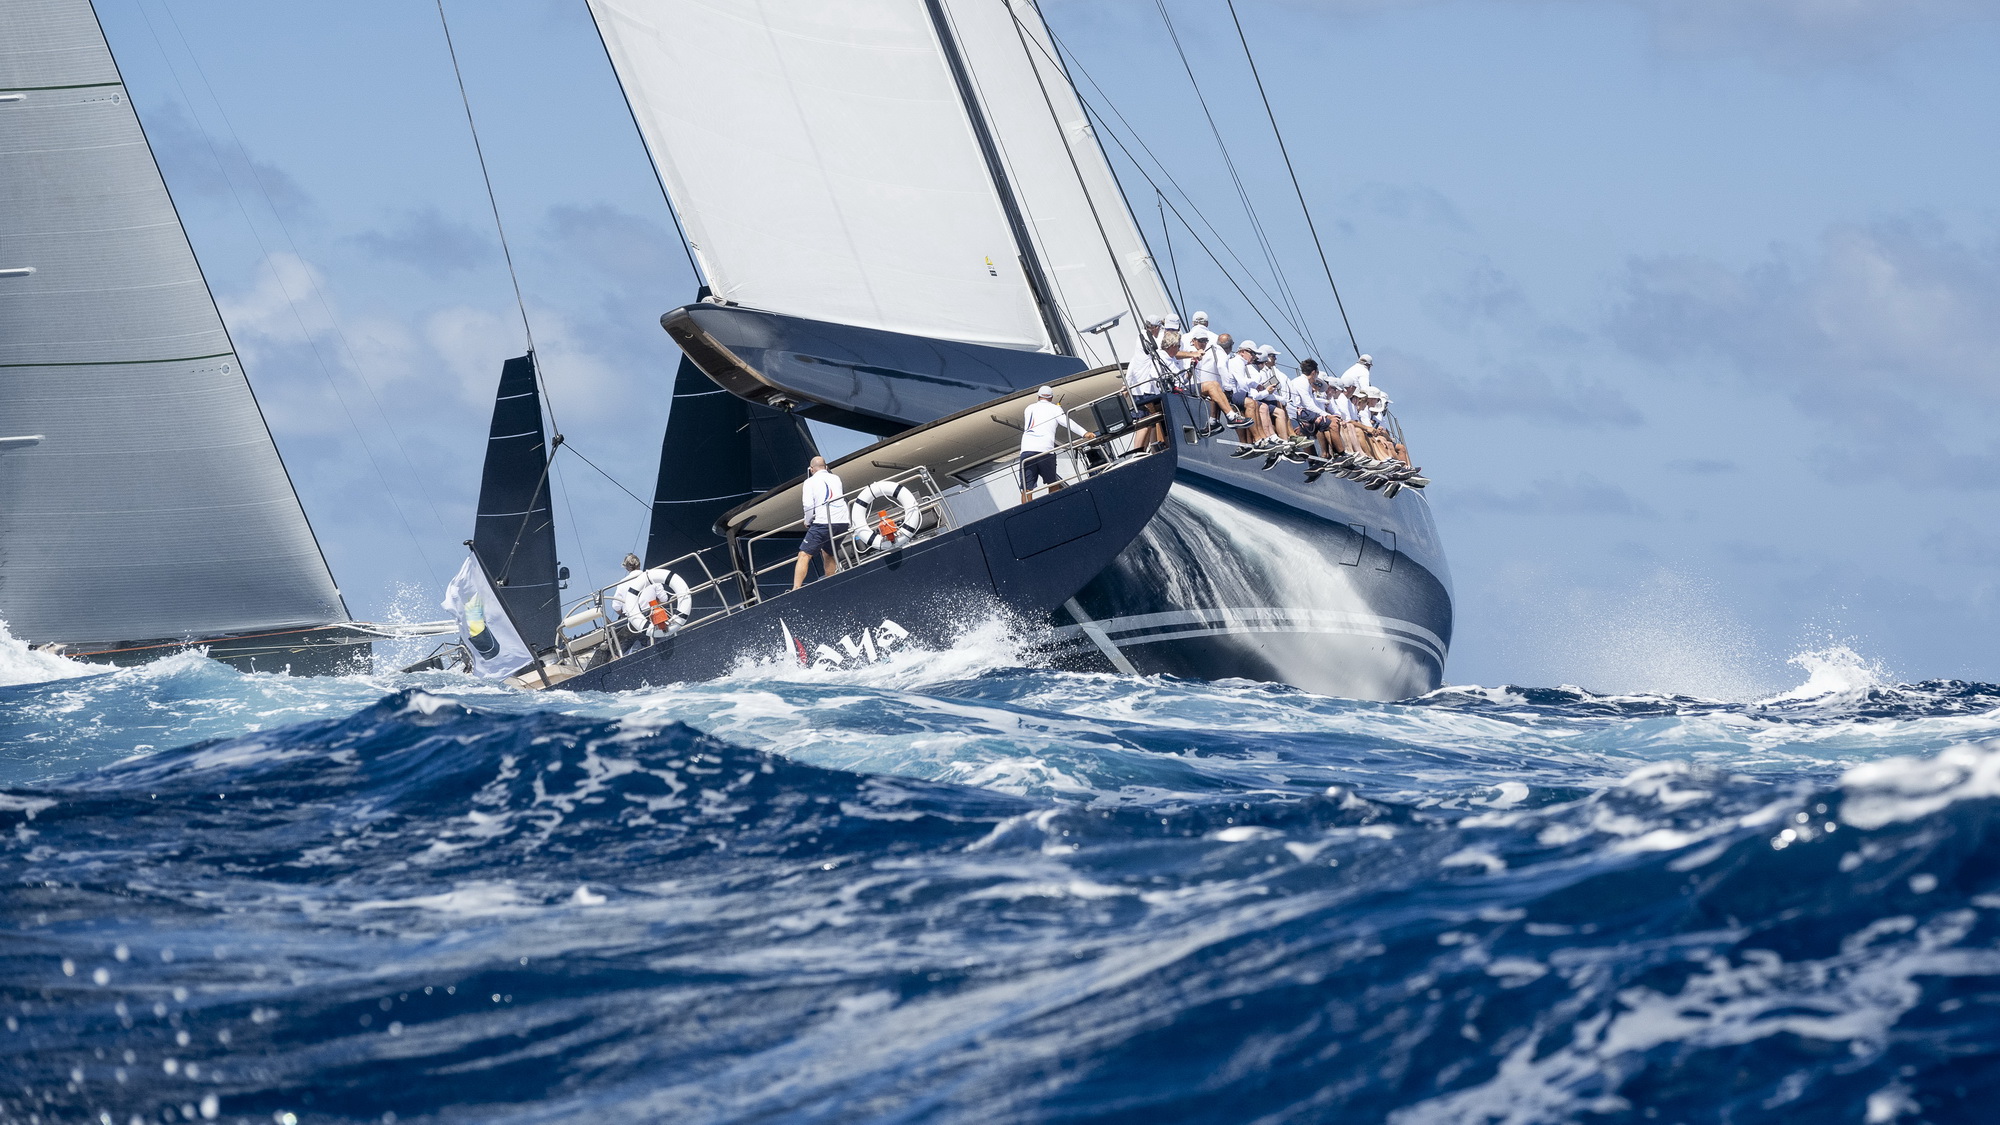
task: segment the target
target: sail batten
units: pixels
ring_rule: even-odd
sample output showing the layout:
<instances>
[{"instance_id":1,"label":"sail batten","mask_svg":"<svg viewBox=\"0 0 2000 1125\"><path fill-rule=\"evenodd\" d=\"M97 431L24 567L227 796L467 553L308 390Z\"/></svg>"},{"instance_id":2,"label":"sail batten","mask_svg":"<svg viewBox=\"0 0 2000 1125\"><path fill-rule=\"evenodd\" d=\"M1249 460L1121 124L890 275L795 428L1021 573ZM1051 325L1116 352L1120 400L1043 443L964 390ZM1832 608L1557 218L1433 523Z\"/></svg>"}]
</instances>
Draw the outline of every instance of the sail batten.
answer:
<instances>
[{"instance_id":1,"label":"sail batten","mask_svg":"<svg viewBox=\"0 0 2000 1125\"><path fill-rule=\"evenodd\" d=\"M0 433L35 433L45 440L0 456L0 617L19 638L72 643L207 637L254 630L344 622L349 619L204 280L88 0L9 0L0 11L0 113L0 264L33 269L0 277Z\"/></svg>"}]
</instances>

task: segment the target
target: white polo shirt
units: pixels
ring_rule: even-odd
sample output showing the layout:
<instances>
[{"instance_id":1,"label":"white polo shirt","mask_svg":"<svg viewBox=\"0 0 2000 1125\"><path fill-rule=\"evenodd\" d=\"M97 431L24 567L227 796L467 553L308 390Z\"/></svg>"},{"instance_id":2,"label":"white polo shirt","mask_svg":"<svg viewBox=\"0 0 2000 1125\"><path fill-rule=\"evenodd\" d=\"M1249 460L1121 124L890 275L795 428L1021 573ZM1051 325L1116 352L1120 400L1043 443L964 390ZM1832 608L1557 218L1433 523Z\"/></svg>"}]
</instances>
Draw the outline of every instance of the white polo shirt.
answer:
<instances>
[{"instance_id":1,"label":"white polo shirt","mask_svg":"<svg viewBox=\"0 0 2000 1125\"><path fill-rule=\"evenodd\" d=\"M1195 377L1197 384L1212 381L1219 383L1223 382L1224 375L1223 368L1227 358L1222 352L1219 346L1211 343L1200 358L1195 364Z\"/></svg>"},{"instance_id":2,"label":"white polo shirt","mask_svg":"<svg viewBox=\"0 0 2000 1125\"><path fill-rule=\"evenodd\" d=\"M1025 409L1021 449L1023 453L1044 453L1052 451L1056 444L1058 427L1065 427L1072 435L1083 436L1089 432L1072 420L1062 408L1050 400L1038 399Z\"/></svg>"},{"instance_id":3,"label":"white polo shirt","mask_svg":"<svg viewBox=\"0 0 2000 1125\"><path fill-rule=\"evenodd\" d=\"M824 523L833 526L843 526L848 523L845 506L838 502L845 490L840 478L829 470L823 469L809 476L802 490L803 515L807 524Z\"/></svg>"}]
</instances>

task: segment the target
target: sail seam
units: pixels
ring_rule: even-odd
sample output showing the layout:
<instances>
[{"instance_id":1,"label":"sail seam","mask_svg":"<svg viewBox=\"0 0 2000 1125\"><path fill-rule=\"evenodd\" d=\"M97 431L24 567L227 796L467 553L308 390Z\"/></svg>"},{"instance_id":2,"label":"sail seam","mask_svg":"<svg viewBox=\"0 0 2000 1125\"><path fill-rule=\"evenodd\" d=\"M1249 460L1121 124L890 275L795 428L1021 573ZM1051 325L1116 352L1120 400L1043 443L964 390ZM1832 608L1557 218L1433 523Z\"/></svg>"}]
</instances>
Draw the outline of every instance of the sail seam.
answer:
<instances>
[{"instance_id":1,"label":"sail seam","mask_svg":"<svg viewBox=\"0 0 2000 1125\"><path fill-rule=\"evenodd\" d=\"M106 88L124 86L122 82L97 83L39 86L9 87L0 87L0 92L26 92L77 89Z\"/></svg>"},{"instance_id":2,"label":"sail seam","mask_svg":"<svg viewBox=\"0 0 2000 1125\"><path fill-rule=\"evenodd\" d=\"M198 356L150 359L58 362L54 363L0 363L0 369L59 367L119 366L187 362L233 357L235 352L225 352Z\"/></svg>"}]
</instances>

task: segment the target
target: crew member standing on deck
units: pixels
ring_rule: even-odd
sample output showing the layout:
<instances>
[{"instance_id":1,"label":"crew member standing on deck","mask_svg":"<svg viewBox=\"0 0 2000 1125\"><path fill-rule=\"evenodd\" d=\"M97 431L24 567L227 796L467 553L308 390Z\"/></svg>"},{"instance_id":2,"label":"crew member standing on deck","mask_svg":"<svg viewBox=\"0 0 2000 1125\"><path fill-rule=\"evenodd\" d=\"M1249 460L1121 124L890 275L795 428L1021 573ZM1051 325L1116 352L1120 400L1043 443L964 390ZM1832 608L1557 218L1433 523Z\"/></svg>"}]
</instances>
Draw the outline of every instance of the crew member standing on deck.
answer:
<instances>
[{"instance_id":1,"label":"crew member standing on deck","mask_svg":"<svg viewBox=\"0 0 2000 1125\"><path fill-rule=\"evenodd\" d=\"M1064 410L1053 401L1054 393L1051 387L1043 386L1039 391L1037 399L1027 407L1024 416L1020 462L1021 484L1021 502L1026 505L1030 500L1039 480L1051 493L1064 487L1060 480L1055 449L1058 426L1087 439L1096 438L1096 433L1085 430L1071 419Z\"/></svg>"},{"instance_id":2,"label":"crew member standing on deck","mask_svg":"<svg viewBox=\"0 0 2000 1125\"><path fill-rule=\"evenodd\" d=\"M806 530L795 565L794 591L805 582L814 555L822 557L826 577L836 574L839 569L833 546L835 538L846 533L848 523L843 499L844 489L840 477L828 470L822 457L814 456L809 463L809 475L802 488L802 499Z\"/></svg>"},{"instance_id":3,"label":"crew member standing on deck","mask_svg":"<svg viewBox=\"0 0 2000 1125\"><path fill-rule=\"evenodd\" d=\"M1125 381L1141 416L1134 420L1140 423L1132 452L1146 451L1164 443L1165 430L1160 421L1163 415L1163 396L1170 387L1177 384L1183 364L1178 355L1180 348L1180 323L1176 317L1167 316L1156 326L1149 317L1147 333L1142 336L1139 350L1127 365Z\"/></svg>"}]
</instances>

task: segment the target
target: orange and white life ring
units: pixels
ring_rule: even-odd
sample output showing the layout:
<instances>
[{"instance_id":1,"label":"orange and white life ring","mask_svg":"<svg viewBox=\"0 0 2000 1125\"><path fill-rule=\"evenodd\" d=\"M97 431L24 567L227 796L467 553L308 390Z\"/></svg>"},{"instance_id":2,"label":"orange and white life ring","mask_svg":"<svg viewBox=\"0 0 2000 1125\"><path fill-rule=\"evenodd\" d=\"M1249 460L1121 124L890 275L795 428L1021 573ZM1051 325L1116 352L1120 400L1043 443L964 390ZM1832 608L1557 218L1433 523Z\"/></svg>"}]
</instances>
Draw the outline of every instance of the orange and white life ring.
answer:
<instances>
[{"instance_id":1,"label":"orange and white life ring","mask_svg":"<svg viewBox=\"0 0 2000 1125\"><path fill-rule=\"evenodd\" d=\"M865 552L904 546L925 531L925 512L915 493L905 485L888 481L879 481L859 491L850 508L850 522L854 544L858 550Z\"/></svg>"}]
</instances>

